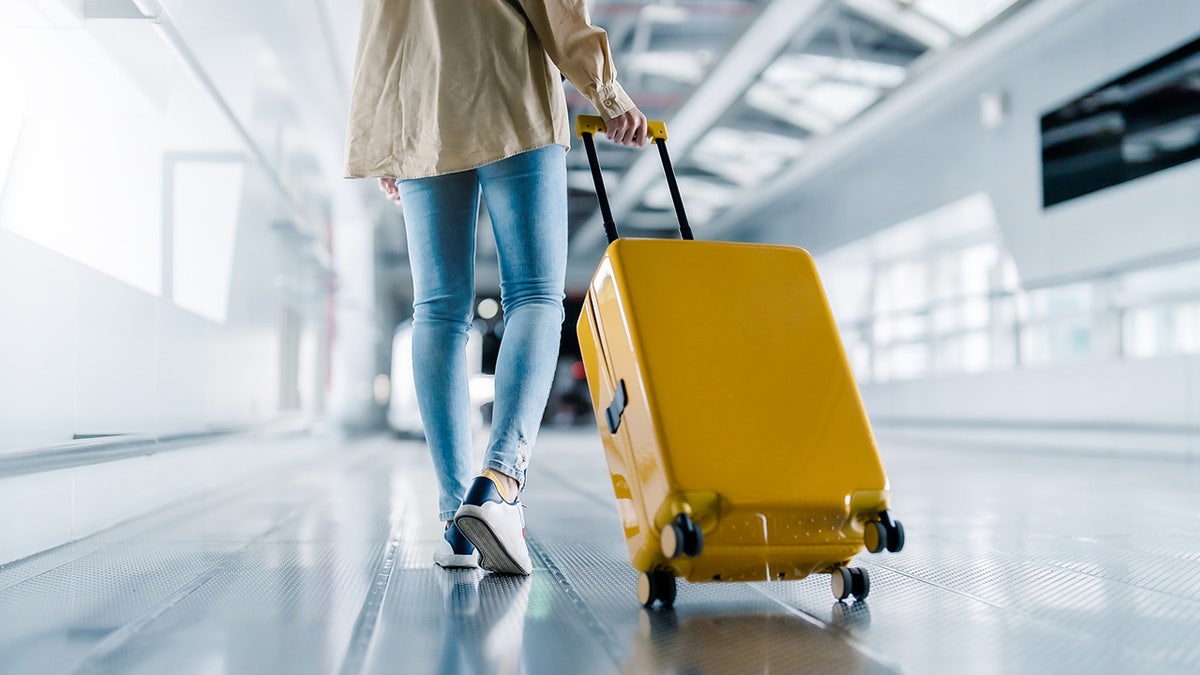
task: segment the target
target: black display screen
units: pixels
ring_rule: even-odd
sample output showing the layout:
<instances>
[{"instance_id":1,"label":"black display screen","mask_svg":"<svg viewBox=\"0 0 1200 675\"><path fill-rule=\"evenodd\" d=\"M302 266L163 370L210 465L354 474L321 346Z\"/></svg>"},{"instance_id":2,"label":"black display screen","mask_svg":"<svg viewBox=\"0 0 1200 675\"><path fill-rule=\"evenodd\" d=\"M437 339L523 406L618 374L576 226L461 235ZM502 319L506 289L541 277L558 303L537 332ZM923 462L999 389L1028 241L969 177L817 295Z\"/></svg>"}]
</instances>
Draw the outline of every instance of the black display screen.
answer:
<instances>
[{"instance_id":1,"label":"black display screen","mask_svg":"<svg viewBox=\"0 0 1200 675\"><path fill-rule=\"evenodd\" d=\"M1155 60L1115 79L1044 115L1041 120L1043 183L1043 204L1047 207L1200 158L1200 42L1199 38Z\"/></svg>"}]
</instances>

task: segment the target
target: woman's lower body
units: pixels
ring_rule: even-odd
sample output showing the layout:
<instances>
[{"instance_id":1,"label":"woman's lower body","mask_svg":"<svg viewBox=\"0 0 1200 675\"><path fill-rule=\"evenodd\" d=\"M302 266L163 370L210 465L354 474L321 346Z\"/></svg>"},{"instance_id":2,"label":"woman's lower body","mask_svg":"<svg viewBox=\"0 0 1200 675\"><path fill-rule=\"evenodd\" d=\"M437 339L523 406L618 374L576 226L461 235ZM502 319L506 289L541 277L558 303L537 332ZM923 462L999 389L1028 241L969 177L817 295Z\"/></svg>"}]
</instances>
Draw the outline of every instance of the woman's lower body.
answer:
<instances>
[{"instance_id":1,"label":"woman's lower body","mask_svg":"<svg viewBox=\"0 0 1200 675\"><path fill-rule=\"evenodd\" d=\"M499 259L504 332L496 367L492 429L482 469L508 477L522 488L553 378L561 339L567 244L567 221L565 148L556 145L530 151L472 170L440 176L398 182L402 198L414 288L413 351L415 384L418 402L439 485L439 518L448 522L458 514L465 534L478 545L485 568L490 554L499 571L528 571L528 551L492 551L475 540L488 534L477 528L487 525L500 540L508 527L508 541L486 543L524 549L524 540L511 542L514 518L523 516L515 494L505 494L504 485L494 480L481 483L472 464L471 419L466 346L474 315L475 291L474 271L477 216L481 191L490 216ZM496 503L495 518L507 519L505 523L487 521L488 503ZM464 498L478 508L463 519ZM497 561L502 553L521 560ZM495 495L488 489L494 481Z\"/></svg>"}]
</instances>

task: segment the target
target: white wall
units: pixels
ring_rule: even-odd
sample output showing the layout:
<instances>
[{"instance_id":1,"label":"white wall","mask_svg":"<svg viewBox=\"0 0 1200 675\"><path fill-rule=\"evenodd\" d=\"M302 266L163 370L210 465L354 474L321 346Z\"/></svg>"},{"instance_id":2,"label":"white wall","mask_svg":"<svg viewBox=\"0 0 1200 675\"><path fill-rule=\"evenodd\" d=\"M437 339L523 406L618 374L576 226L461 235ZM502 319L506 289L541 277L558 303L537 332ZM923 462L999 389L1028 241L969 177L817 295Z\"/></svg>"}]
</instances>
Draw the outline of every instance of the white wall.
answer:
<instances>
[{"instance_id":1,"label":"white wall","mask_svg":"<svg viewBox=\"0 0 1200 675\"><path fill-rule=\"evenodd\" d=\"M1200 357L1182 356L1163 359L1074 363L1021 370L865 385L861 390L871 418L882 438L912 437L1003 446L1079 447L1091 451L1127 452L1200 458Z\"/></svg>"},{"instance_id":2,"label":"white wall","mask_svg":"<svg viewBox=\"0 0 1200 675\"><path fill-rule=\"evenodd\" d=\"M0 450L54 444L81 435L136 433L163 434L245 425L278 417L278 340L273 289L268 287L264 313L253 319L218 324L188 312L0 228L0 406Z\"/></svg>"}]
</instances>

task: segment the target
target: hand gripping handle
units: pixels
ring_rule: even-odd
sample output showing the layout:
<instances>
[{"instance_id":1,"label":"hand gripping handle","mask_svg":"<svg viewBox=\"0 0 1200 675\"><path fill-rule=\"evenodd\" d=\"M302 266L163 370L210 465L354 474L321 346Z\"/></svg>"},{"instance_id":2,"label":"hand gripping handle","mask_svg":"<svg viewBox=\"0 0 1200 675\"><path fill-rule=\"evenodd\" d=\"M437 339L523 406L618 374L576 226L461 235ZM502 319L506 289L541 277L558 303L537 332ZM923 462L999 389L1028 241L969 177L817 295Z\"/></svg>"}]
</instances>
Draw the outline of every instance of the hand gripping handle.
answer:
<instances>
[{"instance_id":1,"label":"hand gripping handle","mask_svg":"<svg viewBox=\"0 0 1200 675\"><path fill-rule=\"evenodd\" d=\"M618 235L612 214L594 142L594 134L606 132L606 124L601 117L590 115L579 115L576 121L576 133L584 141L603 218L605 231L610 244L618 239ZM674 170L666 147L667 131L665 123L661 121L648 121L648 134L658 148L679 223L682 238L686 240L694 239L686 214Z\"/></svg>"}]
</instances>

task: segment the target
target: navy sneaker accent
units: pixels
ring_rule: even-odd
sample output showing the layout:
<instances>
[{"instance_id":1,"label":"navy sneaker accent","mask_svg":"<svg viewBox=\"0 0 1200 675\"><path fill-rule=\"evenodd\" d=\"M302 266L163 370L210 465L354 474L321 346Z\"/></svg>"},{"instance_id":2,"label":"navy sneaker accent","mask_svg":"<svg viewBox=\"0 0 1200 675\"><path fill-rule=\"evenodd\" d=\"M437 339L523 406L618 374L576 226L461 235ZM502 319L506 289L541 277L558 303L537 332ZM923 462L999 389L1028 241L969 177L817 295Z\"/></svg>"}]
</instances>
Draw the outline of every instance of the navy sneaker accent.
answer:
<instances>
[{"instance_id":1,"label":"navy sneaker accent","mask_svg":"<svg viewBox=\"0 0 1200 675\"><path fill-rule=\"evenodd\" d=\"M475 547L455 524L451 523L449 527L445 530L443 539L435 553L434 560L437 565L447 568L473 568L478 567L479 554Z\"/></svg>"},{"instance_id":2,"label":"navy sneaker accent","mask_svg":"<svg viewBox=\"0 0 1200 675\"><path fill-rule=\"evenodd\" d=\"M505 500L493 479L487 476L479 476L474 479L462 504L455 515L455 523L479 551L479 566L489 571L506 574L529 575L533 568L525 538L523 507L518 499L511 502Z\"/></svg>"}]
</instances>

